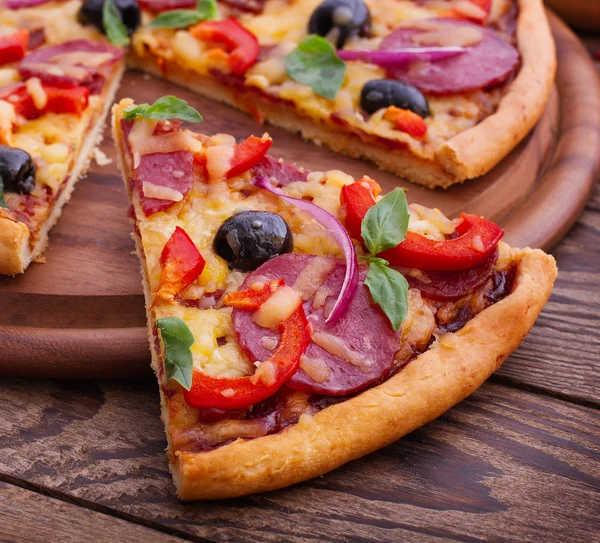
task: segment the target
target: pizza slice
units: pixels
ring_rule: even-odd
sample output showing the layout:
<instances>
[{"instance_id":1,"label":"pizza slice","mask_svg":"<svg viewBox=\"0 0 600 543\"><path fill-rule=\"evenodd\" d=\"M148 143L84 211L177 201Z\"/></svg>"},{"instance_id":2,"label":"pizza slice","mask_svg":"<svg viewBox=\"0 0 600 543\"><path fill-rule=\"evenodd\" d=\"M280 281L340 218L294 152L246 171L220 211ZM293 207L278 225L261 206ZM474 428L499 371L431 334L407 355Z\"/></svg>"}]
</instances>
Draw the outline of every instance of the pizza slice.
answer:
<instances>
[{"instance_id":1,"label":"pizza slice","mask_svg":"<svg viewBox=\"0 0 600 543\"><path fill-rule=\"evenodd\" d=\"M112 102L124 68L124 54L122 49L109 44L97 33L93 34L79 26L56 19L63 32L58 32L51 17L15 15L7 10L0 15L0 273L12 275L24 272L28 265L40 257L47 244L49 231L56 222L77 181L87 169L93 149L101 137L105 117ZM92 35L96 38L64 39L76 33L78 27L80 36Z\"/></svg>"},{"instance_id":2,"label":"pizza slice","mask_svg":"<svg viewBox=\"0 0 600 543\"><path fill-rule=\"evenodd\" d=\"M167 431L169 460L179 497L184 500L224 498L271 490L312 478L386 445L436 417L476 390L523 340L549 297L557 271L553 258L539 250L511 248L501 241L502 229L481 217L465 214L451 221L438 210L407 203L401 188L382 197L378 183L366 177L356 180L340 171L311 172L266 155L272 142L267 134L238 142L226 133L209 136L181 128L180 120L200 120L197 112L172 96L148 106L125 99L113 107L113 131L131 207L136 244L142 268L153 369L159 379L163 418Z\"/></svg>"},{"instance_id":3,"label":"pizza slice","mask_svg":"<svg viewBox=\"0 0 600 543\"><path fill-rule=\"evenodd\" d=\"M445 187L487 173L526 136L544 110L555 75L555 48L541 0L254 0L250 1L140 0L144 24L133 37L131 64L250 113L260 122L267 121L352 157L368 159L380 167L427 187Z\"/></svg>"}]
</instances>

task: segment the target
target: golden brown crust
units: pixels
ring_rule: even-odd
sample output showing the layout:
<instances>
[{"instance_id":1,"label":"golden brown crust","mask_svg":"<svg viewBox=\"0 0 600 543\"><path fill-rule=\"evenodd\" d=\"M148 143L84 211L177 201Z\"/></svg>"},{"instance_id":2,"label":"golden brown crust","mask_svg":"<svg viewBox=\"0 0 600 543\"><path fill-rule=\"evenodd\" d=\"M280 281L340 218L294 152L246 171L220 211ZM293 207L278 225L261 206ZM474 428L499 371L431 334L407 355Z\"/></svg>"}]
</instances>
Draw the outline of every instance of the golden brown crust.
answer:
<instances>
[{"instance_id":1,"label":"golden brown crust","mask_svg":"<svg viewBox=\"0 0 600 543\"><path fill-rule=\"evenodd\" d=\"M512 249L511 258L519 263L514 291L506 298L484 310L459 331L441 336L437 344L411 362L407 367L384 383L342 403L326 408L312 417L303 415L298 423L276 434L249 440L239 440L209 452L197 453L176 452L171 467L180 500L218 499L233 497L276 489L321 475L343 464L389 444L433 419L475 391L519 344L531 328L550 294L557 272L554 259L540 250Z\"/></svg>"},{"instance_id":2,"label":"golden brown crust","mask_svg":"<svg viewBox=\"0 0 600 543\"><path fill-rule=\"evenodd\" d=\"M23 272L31 260L31 255L29 249L29 243L30 233L29 229L25 224L6 217L0 217L0 274L16 275Z\"/></svg>"},{"instance_id":3,"label":"golden brown crust","mask_svg":"<svg viewBox=\"0 0 600 543\"><path fill-rule=\"evenodd\" d=\"M440 147L436 154L437 158L449 174L459 181L476 177L488 172L513 150L535 125L544 110L550 94L556 73L556 62L555 45L541 0L519 0L520 9L517 25L517 38L522 64L518 75L509 87L496 112L474 127L456 136Z\"/></svg>"},{"instance_id":4,"label":"golden brown crust","mask_svg":"<svg viewBox=\"0 0 600 543\"><path fill-rule=\"evenodd\" d=\"M356 158L365 158L379 167L411 181L431 188L440 187L444 188L487 173L515 148L534 126L545 108L554 80L556 69L555 46L541 0L519 0L520 9L517 25L517 40L522 59L522 66L516 79L511 83L496 112L474 127L459 134L440 146L434 160L419 157L406 148L390 149L369 141L363 141L356 135L334 125L321 123L279 103L274 103L254 93L240 93L210 78L183 67L175 61L155 58L150 52L141 57L135 52L129 59L130 65L165 78L215 100L223 102L248 112L258 113L274 125L292 132L300 132L304 138L329 147L335 151Z\"/></svg>"}]
</instances>

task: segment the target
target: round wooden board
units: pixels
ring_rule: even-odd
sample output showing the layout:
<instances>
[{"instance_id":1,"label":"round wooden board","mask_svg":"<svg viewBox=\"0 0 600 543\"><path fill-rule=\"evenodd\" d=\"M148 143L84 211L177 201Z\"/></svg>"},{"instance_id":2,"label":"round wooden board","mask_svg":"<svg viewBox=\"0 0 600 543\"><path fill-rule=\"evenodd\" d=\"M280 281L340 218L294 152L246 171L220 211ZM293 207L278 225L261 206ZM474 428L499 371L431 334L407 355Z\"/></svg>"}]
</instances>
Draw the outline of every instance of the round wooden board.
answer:
<instances>
[{"instance_id":1,"label":"round wooden board","mask_svg":"<svg viewBox=\"0 0 600 543\"><path fill-rule=\"evenodd\" d=\"M149 373L149 355L138 259L132 253L131 226L126 216L128 204L115 161L104 167L93 166L86 179L80 181L72 199L52 233L44 264L33 264L24 275L14 278L0 277L0 375L71 378L123 377ZM582 211L600 167L600 83L595 68L579 40L559 19L550 15L558 48L559 68L556 87L543 116L532 134L500 165L484 177L447 190L430 191L405 182L366 163L337 155L278 129L264 127L275 137L272 154L316 170L341 169L357 177L363 174L371 175L387 190L399 185L407 188L410 201L441 208L448 216L456 216L461 210L484 215L499 222L506 230L506 240L513 245L550 248L562 237ZM240 138L261 131L251 118L226 106L211 102L161 80L132 71L125 76L118 97L132 96L139 102L151 102L161 95L176 93L206 115L201 131L231 133ZM108 129L101 149L112 159L115 155Z\"/></svg>"}]
</instances>

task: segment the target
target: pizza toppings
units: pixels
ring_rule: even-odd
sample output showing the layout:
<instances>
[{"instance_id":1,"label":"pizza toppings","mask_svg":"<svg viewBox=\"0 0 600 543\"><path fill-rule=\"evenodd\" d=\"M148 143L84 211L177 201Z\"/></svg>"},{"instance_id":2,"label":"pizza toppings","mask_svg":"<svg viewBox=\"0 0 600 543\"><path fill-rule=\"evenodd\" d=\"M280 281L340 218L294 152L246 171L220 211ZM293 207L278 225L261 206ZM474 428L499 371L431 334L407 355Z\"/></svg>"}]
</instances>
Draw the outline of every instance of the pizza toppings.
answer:
<instances>
[{"instance_id":1,"label":"pizza toppings","mask_svg":"<svg viewBox=\"0 0 600 543\"><path fill-rule=\"evenodd\" d=\"M0 145L0 194L4 191L25 194L29 194L35 185L35 179L36 167L31 157L28 153L21 149ZM0 207L2 200L0 197Z\"/></svg>"},{"instance_id":2,"label":"pizza toppings","mask_svg":"<svg viewBox=\"0 0 600 543\"><path fill-rule=\"evenodd\" d=\"M260 51L260 47L257 38L248 30L241 25L236 19L231 18L226 20L214 21L205 21L197 24L189 30L191 35L205 42L210 42L224 46L228 52L227 62L233 74L242 74L255 63L258 58Z\"/></svg>"},{"instance_id":3,"label":"pizza toppings","mask_svg":"<svg viewBox=\"0 0 600 543\"><path fill-rule=\"evenodd\" d=\"M380 45L380 50L390 50L428 46L438 46L459 45L468 48L464 54L429 63L415 63L393 69L389 72L400 81L411 83L423 92L438 95L462 93L499 84L507 80L519 64L519 54L517 50L493 31L468 22L451 19L433 19L422 21L415 21L399 28L383 40Z\"/></svg>"},{"instance_id":4,"label":"pizza toppings","mask_svg":"<svg viewBox=\"0 0 600 543\"><path fill-rule=\"evenodd\" d=\"M194 282L201 274L205 266L205 261L188 234L181 227L177 227L162 250L159 261L162 268L158 290L156 294L157 298L170 302L184 289Z\"/></svg>"},{"instance_id":5,"label":"pizza toppings","mask_svg":"<svg viewBox=\"0 0 600 543\"><path fill-rule=\"evenodd\" d=\"M337 53L340 59L347 61L361 61L377 65L391 70L404 67L413 62L433 62L456 56L465 53L467 49L460 46L448 46L446 47L428 47L385 50L356 49L350 50L339 50Z\"/></svg>"},{"instance_id":6,"label":"pizza toppings","mask_svg":"<svg viewBox=\"0 0 600 543\"><path fill-rule=\"evenodd\" d=\"M287 382L290 387L311 392L330 395L344 395L363 388L377 379L390 368L393 362L393 356L399 345L398 337L391 328L386 318L374 304L364 283L366 267L361 267L358 288L345 313L335 324L326 324L326 318L342 288L345 272L344 260L291 253L269 261L248 276L242 285L242 289L258 282L266 282L282 278L288 286L297 284L307 269L316 261L322 266L325 259L330 263L323 268L331 271L319 280L318 289L328 293L323 304L315 304L317 294L303 301L304 310L311 325L311 341L306 351L303 365L309 367L309 371L300 370ZM278 333L258 325L250 314L235 309L232 315L232 322L242 348L252 360L263 360L268 357L270 352L265 346L265 339L278 341Z\"/></svg>"},{"instance_id":7,"label":"pizza toppings","mask_svg":"<svg viewBox=\"0 0 600 543\"><path fill-rule=\"evenodd\" d=\"M481 217L462 213L460 217L460 221L456 228L457 237L440 242L421 235L409 232L405 241L394 248L381 253L381 257L397 266L412 267L424 270L439 270L443 271L458 270L465 270L482 262L495 250L504 233L498 225Z\"/></svg>"},{"instance_id":8,"label":"pizza toppings","mask_svg":"<svg viewBox=\"0 0 600 543\"><path fill-rule=\"evenodd\" d=\"M12 104L17 114L27 119L35 119L46 113L68 113L79 115L87 108L90 91L87 87L80 86L68 87L57 86L40 82L39 78L31 78L25 83L16 84L8 87L0 88L0 100L4 100Z\"/></svg>"},{"instance_id":9,"label":"pizza toppings","mask_svg":"<svg viewBox=\"0 0 600 543\"><path fill-rule=\"evenodd\" d=\"M371 17L368 7L363 0L324 0L313 12L309 20L308 33L324 37L335 44L337 48L341 49L349 38L355 36L365 37L370 35L371 25Z\"/></svg>"},{"instance_id":10,"label":"pizza toppings","mask_svg":"<svg viewBox=\"0 0 600 543\"><path fill-rule=\"evenodd\" d=\"M104 12L106 0L84 0L77 16L78 21L83 25L92 25L103 33L106 33L106 22L104 19ZM113 0L114 6L119 17L130 35L138 28L141 22L141 15L140 8L136 0Z\"/></svg>"},{"instance_id":11,"label":"pizza toppings","mask_svg":"<svg viewBox=\"0 0 600 543\"><path fill-rule=\"evenodd\" d=\"M300 304L288 318L282 321L278 328L279 342L275 351L269 353L256 364L257 369L254 375L234 378L214 377L200 371L193 371L191 388L183 393L188 405L198 408L241 409L260 402L273 395L298 369L301 356L306 352L310 339L309 325L303 308ZM285 282L278 280L267 284L263 283L257 288L251 287L247 290L234 293L225 297L225 304L232 306L252 320L252 314L259 309L279 288L285 288Z\"/></svg>"},{"instance_id":12,"label":"pizza toppings","mask_svg":"<svg viewBox=\"0 0 600 543\"><path fill-rule=\"evenodd\" d=\"M80 39L67 42L57 45L42 48L31 53L21 60L18 67L20 75L25 79L32 77L39 77L45 84L69 87L80 85L93 86L98 78L102 78L105 70L111 67L124 56L123 50L112 46L104 42Z\"/></svg>"},{"instance_id":13,"label":"pizza toppings","mask_svg":"<svg viewBox=\"0 0 600 543\"><path fill-rule=\"evenodd\" d=\"M253 184L278 196L303 211L308 213L335 239L344 255L346 262L346 267L344 280L337 299L326 319L327 324L331 324L340 319L347 310L357 289L358 283L358 269L356 251L346 230L330 213L310 202L285 195L281 189L275 188L266 176L258 176L253 179Z\"/></svg>"},{"instance_id":14,"label":"pizza toppings","mask_svg":"<svg viewBox=\"0 0 600 543\"><path fill-rule=\"evenodd\" d=\"M227 262L230 268L246 271L254 270L267 261L275 257L293 251L293 237L290 227L282 217L275 213L264 211L244 211L233 215L224 221L216 233L213 244L215 252Z\"/></svg>"},{"instance_id":15,"label":"pizza toppings","mask_svg":"<svg viewBox=\"0 0 600 543\"><path fill-rule=\"evenodd\" d=\"M25 55L29 42L29 32L26 30L18 30L16 32L6 35L0 37L0 66L21 60Z\"/></svg>"},{"instance_id":16,"label":"pizza toppings","mask_svg":"<svg viewBox=\"0 0 600 543\"><path fill-rule=\"evenodd\" d=\"M444 14L445 17L449 17L468 20L469 21L480 24L484 24L489 16L492 6L492 0L458 0L453 7Z\"/></svg>"},{"instance_id":17,"label":"pizza toppings","mask_svg":"<svg viewBox=\"0 0 600 543\"><path fill-rule=\"evenodd\" d=\"M381 109L385 109L392 106L405 110L409 110L423 118L429 117L430 113L429 105L424 95L413 85L403 82L390 79L381 79L367 82L364 86L361 92L361 106L367 113L372 114Z\"/></svg>"},{"instance_id":18,"label":"pizza toppings","mask_svg":"<svg viewBox=\"0 0 600 543\"><path fill-rule=\"evenodd\" d=\"M394 106L389 106L385 112L383 118L390 121L396 129L406 133L417 139L424 137L427 132L427 125L421 116L408 109L401 109Z\"/></svg>"},{"instance_id":19,"label":"pizza toppings","mask_svg":"<svg viewBox=\"0 0 600 543\"><path fill-rule=\"evenodd\" d=\"M141 8L157 13L170 10L193 8L196 4L196 0L139 0L139 4Z\"/></svg>"},{"instance_id":20,"label":"pizza toppings","mask_svg":"<svg viewBox=\"0 0 600 543\"><path fill-rule=\"evenodd\" d=\"M230 168L226 173L226 178L231 178L241 174L253 167L262 161L272 144L272 139L266 135L261 138L255 136L251 136L239 144L235 145L233 157L230 162Z\"/></svg>"}]
</instances>

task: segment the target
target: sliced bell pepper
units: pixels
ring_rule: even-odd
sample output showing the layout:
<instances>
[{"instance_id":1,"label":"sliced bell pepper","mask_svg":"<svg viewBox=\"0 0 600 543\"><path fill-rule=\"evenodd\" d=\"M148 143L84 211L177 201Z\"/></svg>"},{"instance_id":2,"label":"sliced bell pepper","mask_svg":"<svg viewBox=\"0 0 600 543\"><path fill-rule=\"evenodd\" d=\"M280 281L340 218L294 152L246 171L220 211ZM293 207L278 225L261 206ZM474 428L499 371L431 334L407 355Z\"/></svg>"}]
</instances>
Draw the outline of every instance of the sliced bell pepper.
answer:
<instances>
[{"instance_id":1,"label":"sliced bell pepper","mask_svg":"<svg viewBox=\"0 0 600 543\"><path fill-rule=\"evenodd\" d=\"M494 251L504 232L497 224L478 216L462 213L460 217L461 221L456 228L457 238L441 241L437 241L415 233L408 232L405 240L395 248L382 252L378 256L387 260L393 265L416 268L423 270L439 270L447 271L468 269L480 263Z\"/></svg>"},{"instance_id":2,"label":"sliced bell pepper","mask_svg":"<svg viewBox=\"0 0 600 543\"><path fill-rule=\"evenodd\" d=\"M395 106L389 106L383 115L386 120L388 120L394 124L395 128L416 138L423 138L427 132L427 125L422 117L410 110L398 108Z\"/></svg>"},{"instance_id":3,"label":"sliced bell pepper","mask_svg":"<svg viewBox=\"0 0 600 543\"><path fill-rule=\"evenodd\" d=\"M227 61L230 68L233 74L242 74L255 63L259 55L260 50L260 46L256 37L248 30L239 23L236 19L231 18L218 21L216 20L204 21L197 24L189 29L191 35L205 42L212 42L220 44L225 47L229 54Z\"/></svg>"},{"instance_id":4,"label":"sliced bell pepper","mask_svg":"<svg viewBox=\"0 0 600 543\"><path fill-rule=\"evenodd\" d=\"M226 178L231 178L241 174L254 166L262 160L265 156L272 144L271 138L267 137L259 138L255 136L250 136L235 147L230 169L226 172Z\"/></svg>"},{"instance_id":5,"label":"sliced bell pepper","mask_svg":"<svg viewBox=\"0 0 600 543\"><path fill-rule=\"evenodd\" d=\"M361 227L362 221L369 208L376 204L375 197L381 192L381 188L376 182L369 178L365 177L354 183L342 187L341 194L341 203L345 210L345 222L346 228L352 237L362 240L361 233Z\"/></svg>"},{"instance_id":6,"label":"sliced bell pepper","mask_svg":"<svg viewBox=\"0 0 600 543\"><path fill-rule=\"evenodd\" d=\"M159 260L162 268L159 286L156 295L157 299L170 301L200 276L205 266L205 261L195 245L184 229L177 227L162 250Z\"/></svg>"},{"instance_id":7,"label":"sliced bell pepper","mask_svg":"<svg viewBox=\"0 0 600 543\"><path fill-rule=\"evenodd\" d=\"M273 395L298 369L300 358L305 352L310 342L310 328L302 304L296 311L279 326L280 338L278 347L268 359L260 363L255 375L236 378L225 378L213 377L199 371L194 371L190 391L184 391L184 400L193 408L214 408L230 410L245 408L260 402ZM224 304L246 311L255 311L280 286L286 285L283 281L275 281L266 284L260 289L251 289L234 293L225 297ZM261 368L265 363L270 365L269 378L265 380L260 377Z\"/></svg>"},{"instance_id":8,"label":"sliced bell pepper","mask_svg":"<svg viewBox=\"0 0 600 543\"><path fill-rule=\"evenodd\" d=\"M378 255L394 265L425 270L447 271L468 269L480 263L493 252L504 233L500 227L492 222L477 216L462 213L460 216L461 222L457 225L455 233L457 237L441 241L433 240L419 234L407 232L406 239L396 247L383 252ZM359 180L351 185L343 186L341 193L342 203L346 210L346 227L352 237L361 239L361 223L369 208L375 204L375 199L366 186Z\"/></svg>"},{"instance_id":9,"label":"sliced bell pepper","mask_svg":"<svg viewBox=\"0 0 600 543\"><path fill-rule=\"evenodd\" d=\"M29 39L29 32L26 30L17 30L19 31L0 37L0 65L3 65L18 61L23 58L28 47Z\"/></svg>"},{"instance_id":10,"label":"sliced bell pepper","mask_svg":"<svg viewBox=\"0 0 600 543\"><path fill-rule=\"evenodd\" d=\"M459 0L456 7L448 10L440 15L442 17L447 17L466 20L479 24L485 24L492 8L492 0ZM470 3L480 9L482 14L481 16L473 16L468 8Z\"/></svg>"},{"instance_id":11,"label":"sliced bell pepper","mask_svg":"<svg viewBox=\"0 0 600 543\"><path fill-rule=\"evenodd\" d=\"M17 113L18 114L28 119L33 119L38 117L45 113L67 113L81 115L87 107L90 91L87 87L79 86L66 88L54 86L42 83L42 87L46 95L47 99L46 105L41 109L37 108L33 99L29 93L25 84L20 84L0 89L0 99L5 100L13 104Z\"/></svg>"}]
</instances>

